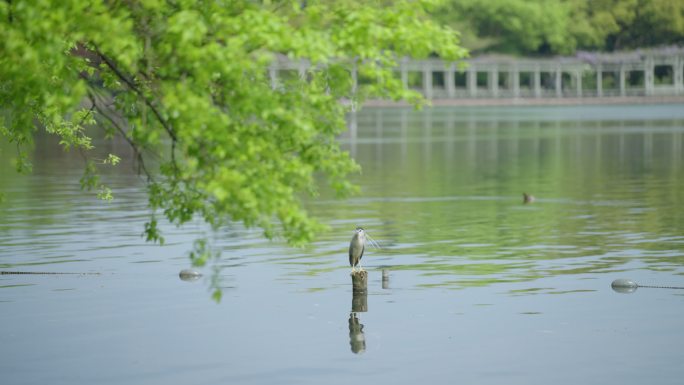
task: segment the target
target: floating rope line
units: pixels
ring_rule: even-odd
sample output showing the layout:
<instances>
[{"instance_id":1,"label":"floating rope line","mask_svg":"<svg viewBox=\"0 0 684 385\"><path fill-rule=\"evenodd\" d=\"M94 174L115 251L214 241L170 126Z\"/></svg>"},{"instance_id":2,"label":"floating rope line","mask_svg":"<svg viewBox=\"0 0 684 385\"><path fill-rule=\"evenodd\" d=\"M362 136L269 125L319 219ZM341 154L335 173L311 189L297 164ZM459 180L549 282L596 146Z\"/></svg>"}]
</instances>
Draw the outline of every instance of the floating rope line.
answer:
<instances>
[{"instance_id":1,"label":"floating rope line","mask_svg":"<svg viewBox=\"0 0 684 385\"><path fill-rule=\"evenodd\" d=\"M0 275L100 275L100 272L73 273L75 272L39 272L19 271L0 271Z\"/></svg>"},{"instance_id":2,"label":"floating rope line","mask_svg":"<svg viewBox=\"0 0 684 385\"><path fill-rule=\"evenodd\" d=\"M615 279L611 284L611 286L615 291L623 293L630 293L634 291L638 288L651 288L674 289L679 289L684 290L684 286L671 286L649 285L641 285L631 280L627 279Z\"/></svg>"}]
</instances>

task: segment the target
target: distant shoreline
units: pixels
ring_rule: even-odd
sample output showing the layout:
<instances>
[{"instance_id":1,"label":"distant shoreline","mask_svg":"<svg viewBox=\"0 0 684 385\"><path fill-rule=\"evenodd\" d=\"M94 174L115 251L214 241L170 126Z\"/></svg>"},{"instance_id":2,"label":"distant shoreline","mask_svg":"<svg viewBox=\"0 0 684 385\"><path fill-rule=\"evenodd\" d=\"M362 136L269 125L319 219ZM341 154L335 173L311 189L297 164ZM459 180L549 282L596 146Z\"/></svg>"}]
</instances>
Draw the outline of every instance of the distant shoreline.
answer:
<instances>
[{"instance_id":1,"label":"distant shoreline","mask_svg":"<svg viewBox=\"0 0 684 385\"><path fill-rule=\"evenodd\" d=\"M581 98L573 97L554 98L556 97L540 98L470 98L448 99L435 99L430 101L431 106L565 106L588 105L618 105L641 104L684 104L684 96L646 96L624 97L617 96L613 97L585 97ZM363 103L365 107L406 107L411 105L406 102L397 102L385 100L369 100Z\"/></svg>"}]
</instances>

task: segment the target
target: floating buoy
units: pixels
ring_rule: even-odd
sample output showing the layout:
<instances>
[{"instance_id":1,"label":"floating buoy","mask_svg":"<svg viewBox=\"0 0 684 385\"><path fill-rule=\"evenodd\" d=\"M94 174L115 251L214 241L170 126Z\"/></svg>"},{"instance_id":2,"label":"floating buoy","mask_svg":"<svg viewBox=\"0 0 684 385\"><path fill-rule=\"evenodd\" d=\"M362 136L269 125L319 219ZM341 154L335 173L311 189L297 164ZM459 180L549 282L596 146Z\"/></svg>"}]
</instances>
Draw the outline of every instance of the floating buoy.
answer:
<instances>
[{"instance_id":1,"label":"floating buoy","mask_svg":"<svg viewBox=\"0 0 684 385\"><path fill-rule=\"evenodd\" d=\"M200 278L202 275L201 273L193 269L184 269L180 271L179 276L181 280L186 281L194 281Z\"/></svg>"},{"instance_id":2,"label":"floating buoy","mask_svg":"<svg viewBox=\"0 0 684 385\"><path fill-rule=\"evenodd\" d=\"M617 292L622 293L631 293L635 291L639 286L637 283L628 279L615 279L611 284L612 289Z\"/></svg>"},{"instance_id":3,"label":"floating buoy","mask_svg":"<svg viewBox=\"0 0 684 385\"><path fill-rule=\"evenodd\" d=\"M611 285L613 288L618 287L635 288L639 286L636 282L626 279L617 279L613 281Z\"/></svg>"}]
</instances>

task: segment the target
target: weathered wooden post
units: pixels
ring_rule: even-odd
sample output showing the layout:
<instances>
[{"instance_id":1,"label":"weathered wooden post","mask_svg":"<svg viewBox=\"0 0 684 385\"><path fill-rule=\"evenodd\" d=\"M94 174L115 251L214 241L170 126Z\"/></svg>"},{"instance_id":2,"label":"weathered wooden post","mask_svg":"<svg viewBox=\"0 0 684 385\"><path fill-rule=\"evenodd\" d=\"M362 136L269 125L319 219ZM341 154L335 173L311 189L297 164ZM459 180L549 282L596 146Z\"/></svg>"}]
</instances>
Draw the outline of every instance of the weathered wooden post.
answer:
<instances>
[{"instance_id":1,"label":"weathered wooden post","mask_svg":"<svg viewBox=\"0 0 684 385\"><path fill-rule=\"evenodd\" d=\"M353 288L353 293L367 293L368 276L368 272L364 270L359 270L351 273Z\"/></svg>"},{"instance_id":2,"label":"weathered wooden post","mask_svg":"<svg viewBox=\"0 0 684 385\"><path fill-rule=\"evenodd\" d=\"M364 269L359 271L355 271L351 273L353 290L352 305L352 312L364 312L368 311L367 296L368 273Z\"/></svg>"}]
</instances>

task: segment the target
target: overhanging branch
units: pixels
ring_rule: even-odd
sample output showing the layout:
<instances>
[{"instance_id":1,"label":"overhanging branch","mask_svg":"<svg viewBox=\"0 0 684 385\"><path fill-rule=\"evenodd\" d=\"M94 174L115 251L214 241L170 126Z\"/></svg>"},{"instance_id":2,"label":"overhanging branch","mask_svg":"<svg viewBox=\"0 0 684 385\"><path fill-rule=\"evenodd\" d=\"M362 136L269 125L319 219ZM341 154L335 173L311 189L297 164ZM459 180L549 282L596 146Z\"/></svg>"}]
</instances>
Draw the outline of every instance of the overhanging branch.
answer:
<instances>
[{"instance_id":1,"label":"overhanging branch","mask_svg":"<svg viewBox=\"0 0 684 385\"><path fill-rule=\"evenodd\" d=\"M95 46L95 51L97 54L114 74L127 85L127 87L140 96L145 103L151 110L153 112L157 119L164 128L174 143L178 140L175 133L169 123L163 117L152 101L147 97L137 85L122 72L110 58L105 55Z\"/></svg>"},{"instance_id":2,"label":"overhanging branch","mask_svg":"<svg viewBox=\"0 0 684 385\"><path fill-rule=\"evenodd\" d=\"M154 182L154 179L151 174L147 169L145 165L144 160L142 156L142 152L137 145L132 139L127 136L125 130L117 123L113 117L109 116L104 110L97 102L97 97L88 90L88 95L94 108L98 111L99 114L109 121L112 125L120 134L124 139L130 145L134 152L139 166L139 172L142 171L146 176L148 180Z\"/></svg>"}]
</instances>

